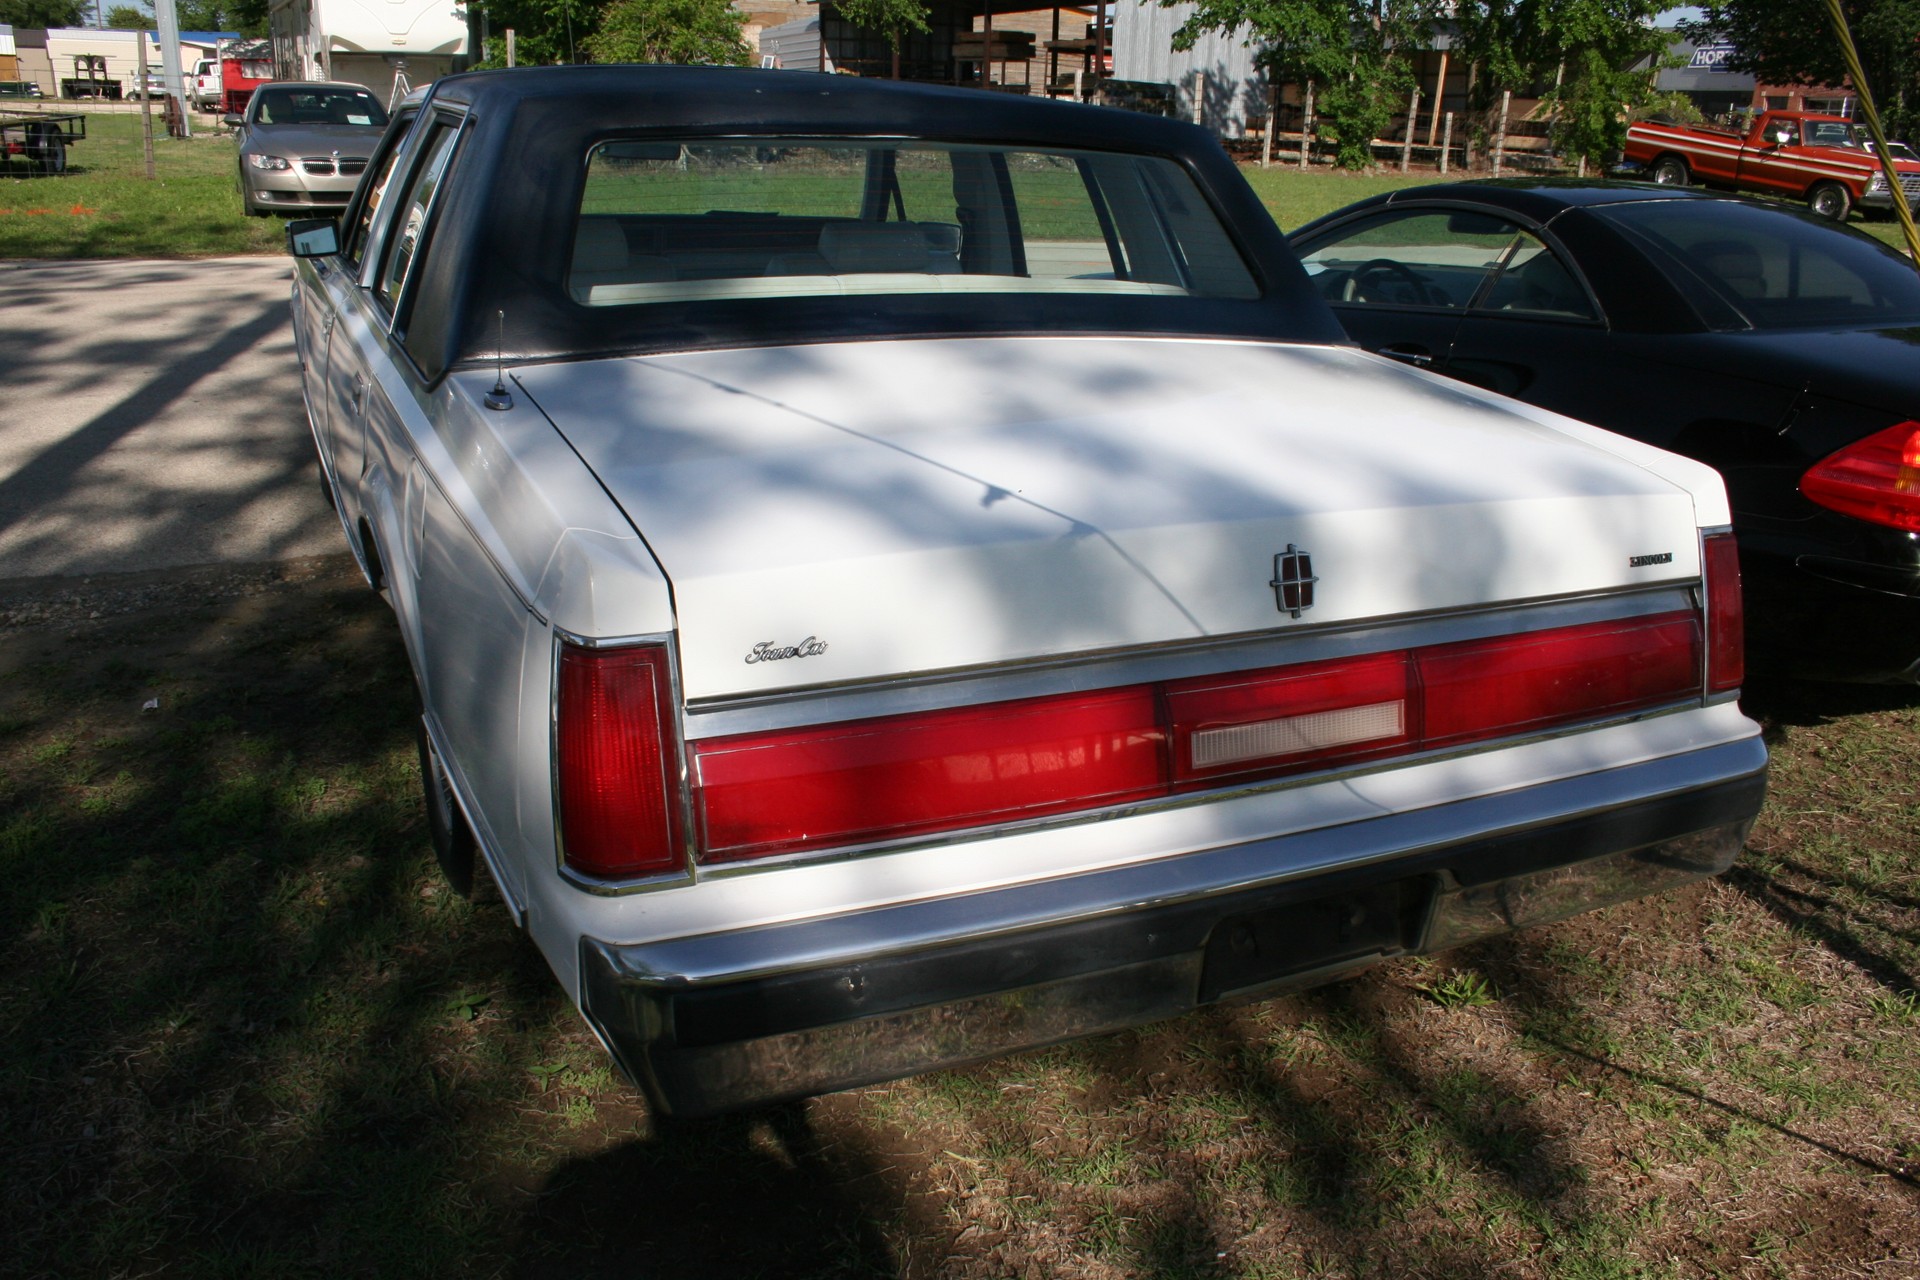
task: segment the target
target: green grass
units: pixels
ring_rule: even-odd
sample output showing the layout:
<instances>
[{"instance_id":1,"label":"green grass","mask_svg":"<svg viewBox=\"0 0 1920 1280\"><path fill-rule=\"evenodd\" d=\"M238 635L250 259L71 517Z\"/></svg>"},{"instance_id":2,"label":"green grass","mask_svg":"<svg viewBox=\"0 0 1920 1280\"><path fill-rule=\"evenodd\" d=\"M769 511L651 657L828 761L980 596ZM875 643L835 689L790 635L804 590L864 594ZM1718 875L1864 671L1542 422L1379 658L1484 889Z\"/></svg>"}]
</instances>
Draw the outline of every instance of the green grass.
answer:
<instances>
[{"instance_id":1,"label":"green grass","mask_svg":"<svg viewBox=\"0 0 1920 1280\"><path fill-rule=\"evenodd\" d=\"M230 135L197 130L192 140L169 139L156 119L155 178L146 179L140 114L96 112L87 113L87 138L69 148L69 171L56 177L26 176L26 167L18 162L0 163L0 258L194 257L283 252L281 223L276 219L246 219L236 189L236 150Z\"/></svg>"}]
</instances>

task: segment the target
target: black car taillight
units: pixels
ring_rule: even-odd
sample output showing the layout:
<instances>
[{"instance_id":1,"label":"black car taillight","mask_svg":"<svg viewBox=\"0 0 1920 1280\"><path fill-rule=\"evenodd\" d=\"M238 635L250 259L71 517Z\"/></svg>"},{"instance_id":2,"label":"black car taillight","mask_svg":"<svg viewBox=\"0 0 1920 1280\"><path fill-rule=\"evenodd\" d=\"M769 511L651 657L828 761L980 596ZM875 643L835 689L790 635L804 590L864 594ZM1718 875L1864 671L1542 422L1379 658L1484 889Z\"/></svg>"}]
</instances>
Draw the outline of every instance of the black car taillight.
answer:
<instances>
[{"instance_id":1,"label":"black car taillight","mask_svg":"<svg viewBox=\"0 0 1920 1280\"><path fill-rule=\"evenodd\" d=\"M1816 464L1803 475L1799 488L1808 499L1832 510L1870 522L1912 532L1920 532L1920 421L1909 420L1847 445Z\"/></svg>"}]
</instances>

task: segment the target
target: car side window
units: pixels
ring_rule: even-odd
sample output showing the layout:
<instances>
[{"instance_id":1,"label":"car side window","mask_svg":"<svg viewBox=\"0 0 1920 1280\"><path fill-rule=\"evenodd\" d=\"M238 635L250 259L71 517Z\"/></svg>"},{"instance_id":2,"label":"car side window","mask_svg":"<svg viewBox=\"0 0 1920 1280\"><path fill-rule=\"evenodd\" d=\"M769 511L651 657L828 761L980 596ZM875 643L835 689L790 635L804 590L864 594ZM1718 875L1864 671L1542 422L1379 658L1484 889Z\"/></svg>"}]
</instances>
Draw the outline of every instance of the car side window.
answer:
<instances>
[{"instance_id":1,"label":"car side window","mask_svg":"<svg viewBox=\"0 0 1920 1280\"><path fill-rule=\"evenodd\" d=\"M391 313L422 245L434 196L444 172L457 132L457 121L437 121L423 147L420 159L394 213L394 223L388 234L383 265L376 282L375 293L381 304Z\"/></svg>"},{"instance_id":2,"label":"car side window","mask_svg":"<svg viewBox=\"0 0 1920 1280\"><path fill-rule=\"evenodd\" d=\"M1302 261L1324 297L1337 304L1405 306L1448 309L1468 307L1513 247L1518 227L1500 218L1468 211L1406 211L1381 214L1341 229L1305 255Z\"/></svg>"},{"instance_id":3,"label":"car side window","mask_svg":"<svg viewBox=\"0 0 1920 1280\"><path fill-rule=\"evenodd\" d=\"M1497 276L1474 310L1521 316L1584 320L1598 319L1592 300L1573 274L1548 246L1528 232L1518 230Z\"/></svg>"},{"instance_id":4,"label":"car side window","mask_svg":"<svg viewBox=\"0 0 1920 1280\"><path fill-rule=\"evenodd\" d=\"M386 151L375 161L373 177L364 200L358 208L351 227L343 254L347 261L358 267L362 261L370 238L371 230L382 204L406 138L409 117L403 116L398 126L388 133Z\"/></svg>"}]
</instances>

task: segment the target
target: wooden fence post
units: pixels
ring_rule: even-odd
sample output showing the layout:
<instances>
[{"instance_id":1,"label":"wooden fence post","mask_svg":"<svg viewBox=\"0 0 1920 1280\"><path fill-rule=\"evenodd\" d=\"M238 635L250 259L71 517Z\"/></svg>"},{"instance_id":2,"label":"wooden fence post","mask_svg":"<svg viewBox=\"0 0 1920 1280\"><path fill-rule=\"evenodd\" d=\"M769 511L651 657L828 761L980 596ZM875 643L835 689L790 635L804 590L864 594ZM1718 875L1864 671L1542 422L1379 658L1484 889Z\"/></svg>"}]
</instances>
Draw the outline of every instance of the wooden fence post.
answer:
<instances>
[{"instance_id":1,"label":"wooden fence post","mask_svg":"<svg viewBox=\"0 0 1920 1280\"><path fill-rule=\"evenodd\" d=\"M1277 123L1278 85L1270 82L1268 87L1267 100L1268 113L1264 132L1261 165L1262 169L1270 167L1274 132Z\"/></svg>"},{"instance_id":2,"label":"wooden fence post","mask_svg":"<svg viewBox=\"0 0 1920 1280\"><path fill-rule=\"evenodd\" d=\"M1511 91L1503 91L1501 108L1496 136L1493 166L1493 176L1498 177L1502 174L1504 159L1504 151L1510 107Z\"/></svg>"},{"instance_id":3,"label":"wooden fence post","mask_svg":"<svg viewBox=\"0 0 1920 1280\"><path fill-rule=\"evenodd\" d=\"M1421 95L1417 86L1410 96L1405 135L1400 165L1400 171L1405 174L1409 168L1411 151L1414 143L1414 135L1417 127L1418 107Z\"/></svg>"},{"instance_id":4,"label":"wooden fence post","mask_svg":"<svg viewBox=\"0 0 1920 1280\"><path fill-rule=\"evenodd\" d=\"M1305 171L1309 167L1310 141L1313 128L1314 108L1314 83L1310 78L1306 85L1306 90L1298 159L1299 170Z\"/></svg>"}]
</instances>

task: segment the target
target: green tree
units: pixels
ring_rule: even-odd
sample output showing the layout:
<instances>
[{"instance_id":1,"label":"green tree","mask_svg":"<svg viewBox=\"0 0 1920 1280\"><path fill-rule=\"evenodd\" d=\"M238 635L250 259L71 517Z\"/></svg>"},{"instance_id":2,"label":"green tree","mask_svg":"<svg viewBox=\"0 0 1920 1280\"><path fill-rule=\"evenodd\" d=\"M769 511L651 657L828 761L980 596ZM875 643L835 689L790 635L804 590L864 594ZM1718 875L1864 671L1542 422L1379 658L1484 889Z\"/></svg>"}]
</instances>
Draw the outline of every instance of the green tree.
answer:
<instances>
[{"instance_id":1,"label":"green tree","mask_svg":"<svg viewBox=\"0 0 1920 1280\"><path fill-rule=\"evenodd\" d=\"M495 69L506 65L505 32L510 29L516 33L516 64L523 66L571 63L585 60L585 40L595 33L602 13L588 0L486 0L478 7L487 39L475 66Z\"/></svg>"},{"instance_id":2,"label":"green tree","mask_svg":"<svg viewBox=\"0 0 1920 1280\"><path fill-rule=\"evenodd\" d=\"M1843 85L1849 80L1844 60L1823 0L1723 0L1704 5L1702 19L1682 25L1688 36L1698 42L1721 40L1735 47L1729 65L1769 83ZM1920 0L1846 0L1843 4L1880 117L1891 136L1920 137Z\"/></svg>"},{"instance_id":3,"label":"green tree","mask_svg":"<svg viewBox=\"0 0 1920 1280\"><path fill-rule=\"evenodd\" d=\"M597 32L584 43L596 61L724 65L746 65L750 55L741 33L746 19L725 0L617 0L600 12Z\"/></svg>"},{"instance_id":4,"label":"green tree","mask_svg":"<svg viewBox=\"0 0 1920 1280\"><path fill-rule=\"evenodd\" d=\"M885 34L892 49L894 78L899 78L899 61L902 39L907 30L924 33L929 30L929 12L924 0L834 0L834 13L857 27Z\"/></svg>"},{"instance_id":5,"label":"green tree","mask_svg":"<svg viewBox=\"0 0 1920 1280\"><path fill-rule=\"evenodd\" d=\"M1251 43L1260 46L1259 62L1276 83L1314 83L1321 135L1335 145L1337 162L1343 167L1362 168L1371 162L1370 144L1407 100L1415 79L1408 55L1427 46L1440 8L1436 0L1200 0L1195 11L1174 35L1175 49L1191 49L1201 34L1212 30L1229 34L1246 30Z\"/></svg>"},{"instance_id":6,"label":"green tree","mask_svg":"<svg viewBox=\"0 0 1920 1280\"><path fill-rule=\"evenodd\" d=\"M83 0L0 0L0 23L18 28L69 27L79 25L89 7Z\"/></svg>"},{"instance_id":7,"label":"green tree","mask_svg":"<svg viewBox=\"0 0 1920 1280\"><path fill-rule=\"evenodd\" d=\"M199 32L231 32L259 38L267 34L268 6L266 0L176 0L176 14L180 30Z\"/></svg>"},{"instance_id":8,"label":"green tree","mask_svg":"<svg viewBox=\"0 0 1920 1280\"><path fill-rule=\"evenodd\" d=\"M1653 17L1672 6L1666 0L1462 0L1456 11L1461 55L1480 62L1487 71L1477 84L1483 94L1534 84L1551 85L1542 96L1551 105L1553 139L1564 154L1596 161L1623 144L1629 116L1654 98L1653 75L1643 68L1650 58L1657 64L1665 58L1669 37L1652 26Z\"/></svg>"},{"instance_id":9,"label":"green tree","mask_svg":"<svg viewBox=\"0 0 1920 1280\"><path fill-rule=\"evenodd\" d=\"M125 30L156 30L156 22L154 16L141 8L129 5L117 5L107 10L105 16L105 26L110 29Z\"/></svg>"}]
</instances>

